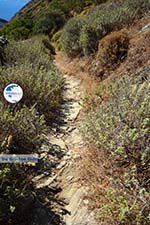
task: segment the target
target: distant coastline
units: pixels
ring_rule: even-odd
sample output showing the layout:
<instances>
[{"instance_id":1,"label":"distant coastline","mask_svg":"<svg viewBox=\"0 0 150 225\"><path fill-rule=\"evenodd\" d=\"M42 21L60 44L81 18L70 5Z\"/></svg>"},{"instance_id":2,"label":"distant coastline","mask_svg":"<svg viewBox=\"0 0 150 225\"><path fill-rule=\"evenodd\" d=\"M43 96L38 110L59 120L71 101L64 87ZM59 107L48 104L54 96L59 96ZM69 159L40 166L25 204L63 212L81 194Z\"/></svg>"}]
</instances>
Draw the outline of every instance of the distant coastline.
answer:
<instances>
[{"instance_id":1,"label":"distant coastline","mask_svg":"<svg viewBox=\"0 0 150 225\"><path fill-rule=\"evenodd\" d=\"M0 18L0 28L4 26L8 21L5 20Z\"/></svg>"}]
</instances>

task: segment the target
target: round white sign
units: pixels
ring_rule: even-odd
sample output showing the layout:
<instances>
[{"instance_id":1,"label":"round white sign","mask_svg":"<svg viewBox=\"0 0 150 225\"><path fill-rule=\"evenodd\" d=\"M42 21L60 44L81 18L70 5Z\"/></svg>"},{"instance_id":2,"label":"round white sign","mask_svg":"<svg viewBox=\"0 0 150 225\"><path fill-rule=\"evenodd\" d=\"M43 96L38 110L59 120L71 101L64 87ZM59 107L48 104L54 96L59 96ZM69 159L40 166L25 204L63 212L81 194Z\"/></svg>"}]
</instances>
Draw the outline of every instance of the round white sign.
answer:
<instances>
[{"instance_id":1,"label":"round white sign","mask_svg":"<svg viewBox=\"0 0 150 225\"><path fill-rule=\"evenodd\" d=\"M4 98L10 103L17 103L22 99L23 95L23 91L21 87L17 84L10 84L6 86L3 93L4 94Z\"/></svg>"}]
</instances>

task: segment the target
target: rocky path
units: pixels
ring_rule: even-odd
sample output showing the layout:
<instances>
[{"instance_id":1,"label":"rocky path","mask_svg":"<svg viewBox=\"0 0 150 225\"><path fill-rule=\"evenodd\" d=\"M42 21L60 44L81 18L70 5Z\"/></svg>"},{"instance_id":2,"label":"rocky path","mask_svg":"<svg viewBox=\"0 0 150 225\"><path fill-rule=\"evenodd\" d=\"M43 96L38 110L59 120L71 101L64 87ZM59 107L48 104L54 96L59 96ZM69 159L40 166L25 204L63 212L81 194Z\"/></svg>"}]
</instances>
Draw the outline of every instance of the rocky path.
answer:
<instances>
[{"instance_id":1,"label":"rocky path","mask_svg":"<svg viewBox=\"0 0 150 225\"><path fill-rule=\"evenodd\" d=\"M48 188L50 190L55 194L55 199L51 201L51 207L53 211L46 223L42 223L39 225L57 225L61 224L68 225L95 225L97 224L93 217L92 213L88 212L87 206L89 201L85 199L88 191L85 187L81 186L79 182L80 177L79 164L82 157L82 151L85 146L78 129L79 125L79 115L82 108L81 101L84 96L84 88L82 87L81 80L67 74L64 67L64 62L56 59L55 64L62 72L66 81L66 87L64 91L64 102L61 109L60 116L60 120L58 124L54 124L53 133L49 134L48 140L50 144L50 149L46 150L43 146L43 152L41 155L41 157L45 158L44 165L44 176L40 175L34 178L34 181L36 181L36 186L37 190L43 190ZM51 171L48 169L51 165ZM50 155L48 155L48 151L50 151ZM50 223L50 218L52 219ZM37 221L40 219L39 217Z\"/></svg>"}]
</instances>

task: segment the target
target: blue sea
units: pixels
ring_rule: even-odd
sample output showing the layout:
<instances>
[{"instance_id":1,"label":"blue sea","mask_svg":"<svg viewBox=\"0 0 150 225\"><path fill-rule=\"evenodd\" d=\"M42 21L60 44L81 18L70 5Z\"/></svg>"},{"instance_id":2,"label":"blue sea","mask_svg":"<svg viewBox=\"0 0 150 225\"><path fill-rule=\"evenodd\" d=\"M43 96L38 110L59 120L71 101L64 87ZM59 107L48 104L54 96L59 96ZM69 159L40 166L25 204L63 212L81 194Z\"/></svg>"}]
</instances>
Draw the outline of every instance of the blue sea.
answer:
<instances>
[{"instance_id":1,"label":"blue sea","mask_svg":"<svg viewBox=\"0 0 150 225\"><path fill-rule=\"evenodd\" d=\"M31 0L0 0L0 18L9 21L15 14L16 13L25 5Z\"/></svg>"}]
</instances>

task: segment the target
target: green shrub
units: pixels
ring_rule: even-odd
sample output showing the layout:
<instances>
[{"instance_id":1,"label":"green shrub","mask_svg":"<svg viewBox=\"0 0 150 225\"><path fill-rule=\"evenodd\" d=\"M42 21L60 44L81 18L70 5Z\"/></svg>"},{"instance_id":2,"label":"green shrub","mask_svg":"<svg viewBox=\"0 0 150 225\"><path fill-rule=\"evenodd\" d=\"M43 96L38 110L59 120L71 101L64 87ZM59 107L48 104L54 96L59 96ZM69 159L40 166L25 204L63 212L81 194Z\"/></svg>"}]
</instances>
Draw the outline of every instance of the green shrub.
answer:
<instances>
[{"instance_id":1,"label":"green shrub","mask_svg":"<svg viewBox=\"0 0 150 225\"><path fill-rule=\"evenodd\" d=\"M24 91L24 96L20 104L20 108L24 104L29 107L31 107L36 103L36 108L39 113L45 115L46 120L51 121L51 119L55 117L55 110L59 108L62 100L62 92L64 84L64 80L57 68L54 65L47 54L45 54L42 48L42 41L44 37L35 37L31 39L27 40L23 42L11 42L7 50L6 55L7 53L8 66L0 70L0 87L2 91L6 85L13 82L20 84ZM1 95L0 100L4 101Z\"/></svg>"},{"instance_id":2,"label":"green shrub","mask_svg":"<svg viewBox=\"0 0 150 225\"><path fill-rule=\"evenodd\" d=\"M28 168L22 165L12 164L6 165L8 164L1 164L0 167L0 203L1 201L0 208L0 223L3 224L21 224L22 221L26 221L26 224L30 224L31 217L30 217L29 213L30 213L29 209L24 210L24 207L28 202L30 198L30 206L32 205L33 201L33 196L31 195L31 191L33 188L31 183L29 183L28 178L27 180L29 174L27 170L28 170ZM25 216L25 220L24 219Z\"/></svg>"},{"instance_id":3,"label":"green shrub","mask_svg":"<svg viewBox=\"0 0 150 225\"><path fill-rule=\"evenodd\" d=\"M51 67L51 70L47 71L43 68L39 69L37 68L33 68L32 64L23 64L25 65L21 65L8 68L0 71L0 86L2 90L9 84L12 83L16 83L20 85L23 89L24 93L24 96L20 104L19 104L21 108L23 104L24 104L29 107L34 106L32 105L36 104L36 108L40 115L44 114L46 119L46 120L51 121L52 118L55 117L55 110L58 109L62 100L63 79L61 77L58 70L54 67L56 66ZM3 101L2 95L0 98Z\"/></svg>"},{"instance_id":4,"label":"green shrub","mask_svg":"<svg viewBox=\"0 0 150 225\"><path fill-rule=\"evenodd\" d=\"M33 32L36 33L41 33L48 34L52 35L57 31L64 25L65 21L65 17L64 13L60 10L56 9L58 10L52 10L52 9L50 10L39 19L35 24L33 28Z\"/></svg>"},{"instance_id":5,"label":"green shrub","mask_svg":"<svg viewBox=\"0 0 150 225\"><path fill-rule=\"evenodd\" d=\"M112 67L112 66L117 64L123 61L127 56L129 44L129 38L127 34L127 33L120 31L118 32L113 32L108 35L102 39L101 40L100 42L97 56L101 62L102 66L108 67Z\"/></svg>"},{"instance_id":6,"label":"green shrub","mask_svg":"<svg viewBox=\"0 0 150 225\"><path fill-rule=\"evenodd\" d=\"M141 208L141 202L137 200L138 201L133 202L127 195L127 194L122 191L116 190L114 188L110 188L105 195L106 201L107 203L103 205L101 209L99 210L99 214L98 216L100 221L111 221L111 225L116 223L120 224L129 225L127 224L133 225L139 225L143 224L144 225L148 225L149 223L148 212L149 208L148 205L145 205L145 214L144 216L141 212L140 214ZM112 222L113 220L115 223Z\"/></svg>"},{"instance_id":7,"label":"green shrub","mask_svg":"<svg viewBox=\"0 0 150 225\"><path fill-rule=\"evenodd\" d=\"M135 9L139 12L137 13L141 13L146 10L146 11L150 9L150 1L148 0L137 0L139 1L135 0L125 0L125 6L132 10L136 10Z\"/></svg>"},{"instance_id":8,"label":"green shrub","mask_svg":"<svg viewBox=\"0 0 150 225\"><path fill-rule=\"evenodd\" d=\"M13 110L13 112L7 107L1 103L0 104L0 153L6 153L6 149L10 154L27 154L38 153L44 139L43 136L47 129L45 123L44 117L38 114L34 107L30 108L30 109L24 106L20 111ZM31 196L31 191L33 191L33 186L31 182L28 178L30 174L29 169L31 172L29 165L9 164L0 164L0 220L0 224L23 224L20 222L25 220L27 224L30 224L30 209L29 205L25 210L24 206L28 204L30 198L30 207L33 202L33 196Z\"/></svg>"},{"instance_id":9,"label":"green shrub","mask_svg":"<svg viewBox=\"0 0 150 225\"><path fill-rule=\"evenodd\" d=\"M147 151L147 141L146 141L148 133L147 124L148 121L149 99L148 95L149 91L149 86L147 80L142 84L138 84L132 85L131 81L128 77L120 80L117 85L115 84L113 88L115 91L109 102L104 102L94 111L90 113L87 118L87 122L84 127L87 138L92 136L95 144L106 149L110 152L119 152L122 148L122 153L126 156L133 156L133 160L138 157L142 157L142 154Z\"/></svg>"},{"instance_id":10,"label":"green shrub","mask_svg":"<svg viewBox=\"0 0 150 225\"><path fill-rule=\"evenodd\" d=\"M79 42L81 28L83 27L84 21L83 19L79 18L71 18L64 27L62 33L60 40L61 41L62 49L68 56L75 56L81 53L82 51L82 49Z\"/></svg>"},{"instance_id":11,"label":"green shrub","mask_svg":"<svg viewBox=\"0 0 150 225\"><path fill-rule=\"evenodd\" d=\"M97 7L97 8L94 12L90 14L88 20L87 18L87 23L85 27L82 28L80 39L81 45L83 48L85 54L89 54L98 50L98 43L100 39L113 30L118 28L122 25L123 21L123 17L125 16L125 12L124 12L123 8L119 7L116 8L112 7L113 6L109 4L105 5L105 4L100 7Z\"/></svg>"},{"instance_id":12,"label":"green shrub","mask_svg":"<svg viewBox=\"0 0 150 225\"><path fill-rule=\"evenodd\" d=\"M0 31L0 35L6 35L7 37L15 39L15 40L26 39L28 38L30 33L32 32L33 22L31 18L29 16L29 18L27 17L23 17L25 18L21 18L17 19L19 18L14 19L9 23L4 26Z\"/></svg>"},{"instance_id":13,"label":"green shrub","mask_svg":"<svg viewBox=\"0 0 150 225\"><path fill-rule=\"evenodd\" d=\"M69 15L72 10L78 13L82 11L82 10L88 3L88 1L86 0L53 0L50 4L50 8L55 9L61 9L65 14L69 16Z\"/></svg>"},{"instance_id":14,"label":"green shrub","mask_svg":"<svg viewBox=\"0 0 150 225\"><path fill-rule=\"evenodd\" d=\"M80 40L79 42L84 54L85 55L89 55L93 53L98 50L97 43L96 39L97 41L99 38L97 34L94 29L87 24L88 25L83 26L82 30L81 31Z\"/></svg>"},{"instance_id":15,"label":"green shrub","mask_svg":"<svg viewBox=\"0 0 150 225\"><path fill-rule=\"evenodd\" d=\"M7 58L7 65L0 69L0 90L1 94L0 101L0 153L22 154L35 153L39 153L41 146L43 143L47 128L45 120L52 122L52 118L56 118L56 111L60 105L62 98L62 90L64 85L64 81L60 73L49 58L49 57L44 51L42 44L43 37L39 36L25 41L17 42L11 41L7 48L6 54ZM32 167L28 165L6 164L0 164L0 224L31 224L31 212L34 206L32 205L34 198L32 193L34 189L31 179L31 173L33 173ZM24 93L23 99L17 104L9 104L3 97L3 91L7 84L14 83L12 82L20 84L23 89Z\"/></svg>"},{"instance_id":16,"label":"green shrub","mask_svg":"<svg viewBox=\"0 0 150 225\"><path fill-rule=\"evenodd\" d=\"M147 12L150 7L150 3L149 0L141 1L145 3L142 4L143 7L140 7L138 1L131 0L131 1L126 0L121 4L112 4L109 2L101 5L97 7L96 8L92 13L90 13L86 21L86 23L83 27L81 31L80 40L80 44L83 49L84 55L88 55L98 50L98 46L99 40L109 33L114 30L121 29L125 23L126 24L127 24L133 21L139 14Z\"/></svg>"},{"instance_id":17,"label":"green shrub","mask_svg":"<svg viewBox=\"0 0 150 225\"><path fill-rule=\"evenodd\" d=\"M81 12L86 5L86 1L84 0L67 0L66 2L66 6L67 6L69 10L73 10L78 13Z\"/></svg>"},{"instance_id":18,"label":"green shrub","mask_svg":"<svg viewBox=\"0 0 150 225\"><path fill-rule=\"evenodd\" d=\"M150 102L149 75L149 69L145 67L145 70L140 72L141 73L134 74L134 79L131 74L130 77L126 76L115 82L108 85L111 91L111 95L107 101L103 100L100 105L98 105L89 112L82 126L82 132L85 139L88 143L93 144L101 151L105 151L115 163L111 166L111 171L122 170L117 175L114 182L114 176L110 174L111 183L117 192L123 192L127 201L126 207L120 208L118 204L118 196L114 203L108 199L104 200L109 204L105 205L105 210L107 207L107 214L103 213L102 209L100 209L102 219L106 216L106 217L118 223L129 224L149 224L148 214L149 210L149 185L148 187L149 173L150 152L149 145L149 126L150 122L149 115Z\"/></svg>"},{"instance_id":19,"label":"green shrub","mask_svg":"<svg viewBox=\"0 0 150 225\"><path fill-rule=\"evenodd\" d=\"M36 68L40 68L42 67L46 70L50 70L52 65L53 68L52 62L50 60L49 55L45 53L43 47L42 49L43 43L42 45L42 40L46 38L43 34L43 37L42 35L40 36L36 36L22 42L10 41L10 42L6 50L7 60L7 62L9 66L28 64L28 63L33 65L32 66Z\"/></svg>"},{"instance_id":20,"label":"green shrub","mask_svg":"<svg viewBox=\"0 0 150 225\"><path fill-rule=\"evenodd\" d=\"M41 145L42 141L42 133L45 133L46 129L45 121L43 116L39 116L39 115L33 106L31 109L30 109L25 106L24 106L19 110L16 113L16 109L12 110L8 107L4 106L1 102L0 119L0 125L1 129L0 136L0 152L3 151L4 153L8 146L11 152L23 154L24 153L28 153L37 152L37 151ZM9 142L9 138L11 135L11 143L7 143Z\"/></svg>"},{"instance_id":21,"label":"green shrub","mask_svg":"<svg viewBox=\"0 0 150 225\"><path fill-rule=\"evenodd\" d=\"M13 29L9 34L9 36L14 38L16 40L20 40L27 39L29 37L30 31L28 28L24 27L20 27Z\"/></svg>"},{"instance_id":22,"label":"green shrub","mask_svg":"<svg viewBox=\"0 0 150 225\"><path fill-rule=\"evenodd\" d=\"M110 87L112 96L108 102L103 101L101 105L94 110L89 113L86 120L83 130L88 141L92 139L97 146L102 148L106 150L112 154L118 154L133 161L138 167L142 167L142 160L143 156L148 157L149 152L148 147L148 136L149 128L148 130L149 118L148 114L149 112L149 87L148 80L141 84L141 81L133 84L133 80L126 77L121 79L118 83ZM147 163L147 161L144 162Z\"/></svg>"},{"instance_id":23,"label":"green shrub","mask_svg":"<svg viewBox=\"0 0 150 225\"><path fill-rule=\"evenodd\" d=\"M61 0L55 0L51 1L51 2L49 6L49 9L52 10L62 10L60 11L64 12L65 15L68 15L69 13L69 9L67 5L66 6L67 1Z\"/></svg>"},{"instance_id":24,"label":"green shrub","mask_svg":"<svg viewBox=\"0 0 150 225\"><path fill-rule=\"evenodd\" d=\"M70 15L68 14L72 11L79 13L87 6L92 4L96 5L101 4L109 0L52 0L50 4L50 8L55 9L61 9L64 13Z\"/></svg>"},{"instance_id":25,"label":"green shrub","mask_svg":"<svg viewBox=\"0 0 150 225\"><path fill-rule=\"evenodd\" d=\"M51 119L56 117L56 111L60 105L62 98L62 92L64 84L64 81L60 73L52 62L47 54L45 54L42 44L43 36L35 37L31 39L19 42L11 41L6 50L7 64L2 68L0 68L0 93L1 91L0 101L0 153L24 154L31 153L38 153L43 142L47 128L45 120L52 122ZM34 198L32 193L34 189L32 182L31 173L32 173L31 166L27 165L8 164L0 164L0 224L30 224L31 222L30 212L34 206L32 205ZM23 99L17 104L8 104L6 100L2 97L5 86L11 83L19 83L23 89L24 93Z\"/></svg>"}]
</instances>

